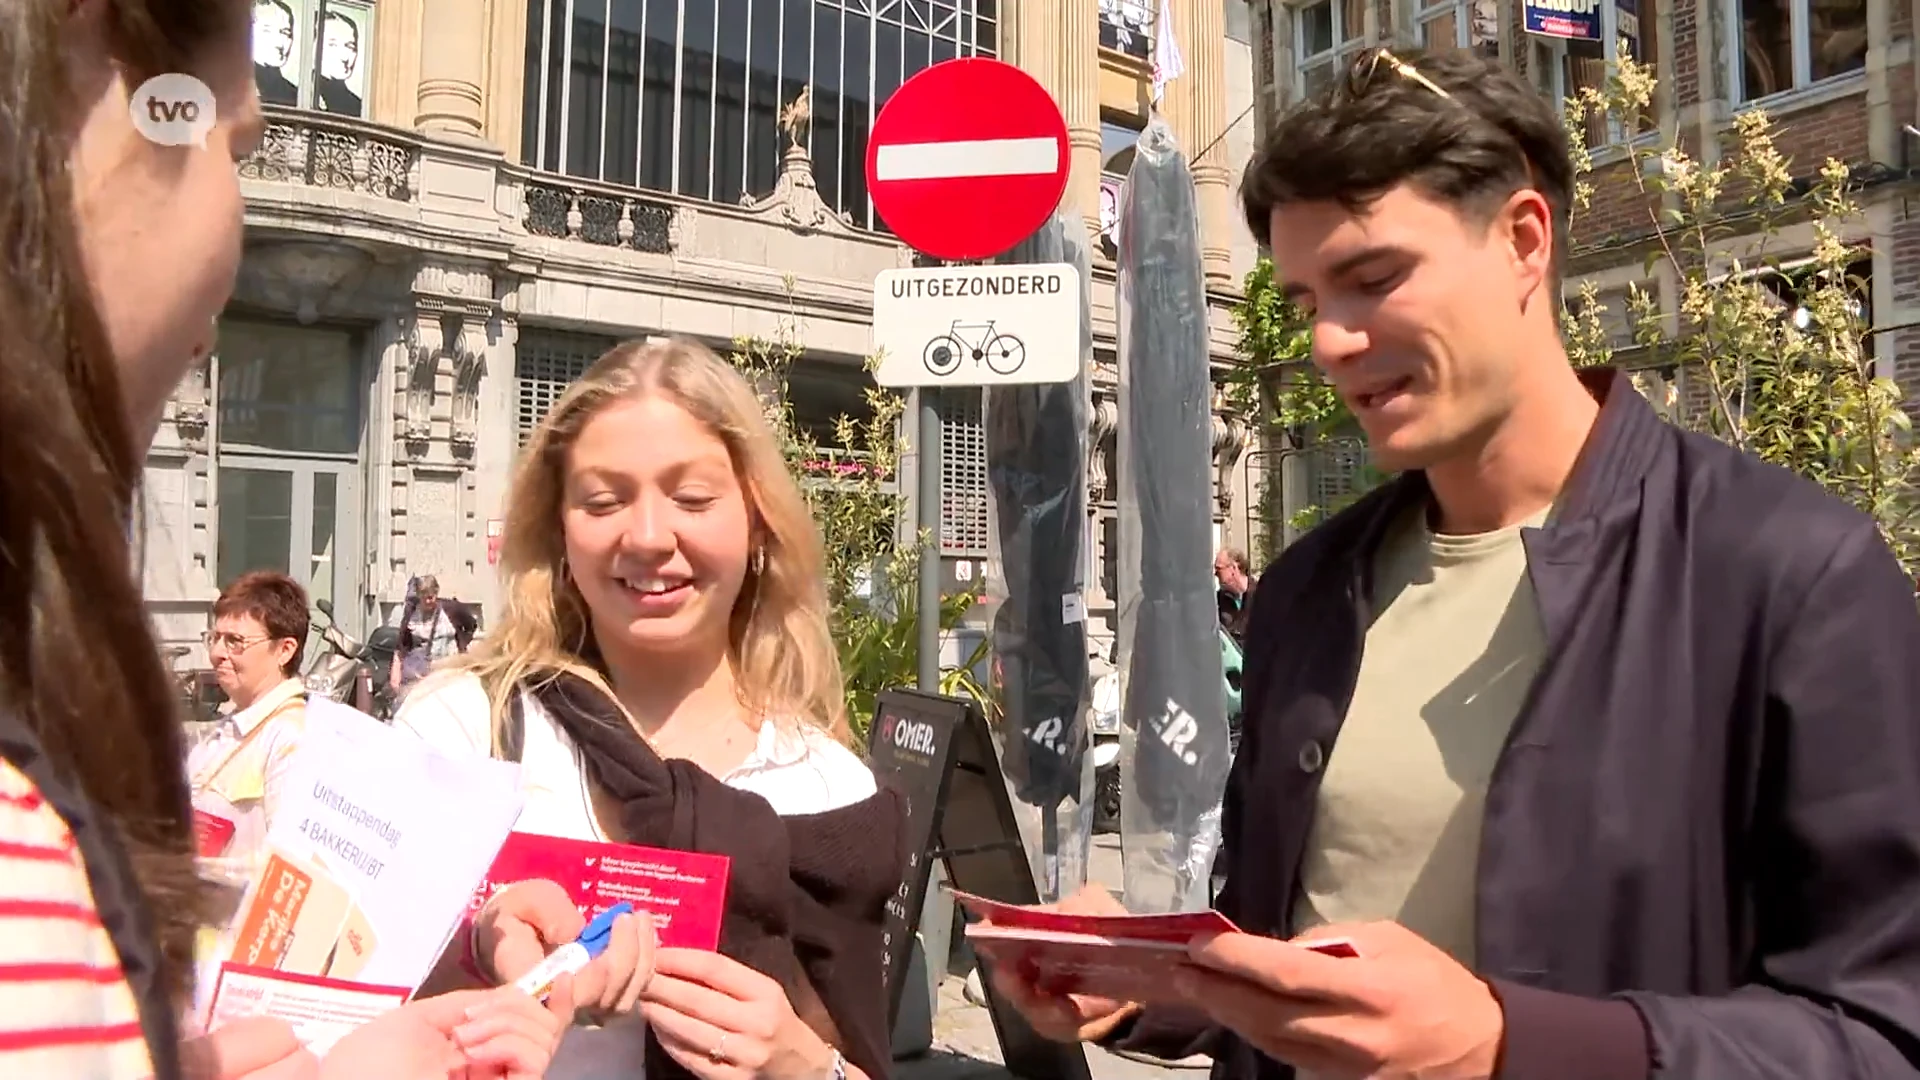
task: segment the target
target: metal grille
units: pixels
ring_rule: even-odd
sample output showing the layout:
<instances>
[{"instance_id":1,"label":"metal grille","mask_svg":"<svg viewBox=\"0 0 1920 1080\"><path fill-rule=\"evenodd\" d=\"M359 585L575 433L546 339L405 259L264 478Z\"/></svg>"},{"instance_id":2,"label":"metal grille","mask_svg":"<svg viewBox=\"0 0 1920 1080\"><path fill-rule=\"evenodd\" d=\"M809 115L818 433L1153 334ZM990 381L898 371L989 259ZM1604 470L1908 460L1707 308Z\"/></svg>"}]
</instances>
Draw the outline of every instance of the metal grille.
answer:
<instances>
[{"instance_id":1,"label":"metal grille","mask_svg":"<svg viewBox=\"0 0 1920 1080\"><path fill-rule=\"evenodd\" d=\"M995 56L999 39L997 0L625 0L608 11L607 0L526 0L528 38L523 81L523 160L541 170L734 205L775 191L787 138L776 126L780 110L810 88L810 120L804 132L820 197L860 228L886 229L868 199L863 170L873 120L904 80L945 59Z\"/></svg>"},{"instance_id":2,"label":"metal grille","mask_svg":"<svg viewBox=\"0 0 1920 1080\"><path fill-rule=\"evenodd\" d=\"M966 390L950 389L941 394L941 482L940 547L943 555L980 559L987 555L988 531L988 490L986 476L986 443L984 429L983 391L971 388Z\"/></svg>"},{"instance_id":3,"label":"metal grille","mask_svg":"<svg viewBox=\"0 0 1920 1080\"><path fill-rule=\"evenodd\" d=\"M1361 493L1361 473L1366 461L1365 443L1358 439L1333 439L1308 449L1310 504L1329 511L1342 506Z\"/></svg>"},{"instance_id":4,"label":"metal grille","mask_svg":"<svg viewBox=\"0 0 1920 1080\"><path fill-rule=\"evenodd\" d=\"M523 328L518 340L515 364L516 392L516 425L519 445L523 445L570 384L582 376L593 361L617 343L616 339L595 335Z\"/></svg>"}]
</instances>

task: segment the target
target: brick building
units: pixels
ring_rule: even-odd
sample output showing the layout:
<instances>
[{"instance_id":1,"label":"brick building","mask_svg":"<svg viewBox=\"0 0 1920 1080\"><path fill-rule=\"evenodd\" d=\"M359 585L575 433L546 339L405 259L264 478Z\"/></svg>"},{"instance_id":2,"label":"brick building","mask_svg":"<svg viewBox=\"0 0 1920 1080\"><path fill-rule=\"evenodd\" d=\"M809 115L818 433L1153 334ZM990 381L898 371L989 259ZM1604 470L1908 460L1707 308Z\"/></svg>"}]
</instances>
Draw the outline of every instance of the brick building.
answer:
<instances>
[{"instance_id":1,"label":"brick building","mask_svg":"<svg viewBox=\"0 0 1920 1080\"><path fill-rule=\"evenodd\" d=\"M1912 180L1920 105L1916 97L1915 4L1903 0L1534 0L1265 0L1254 5L1256 100L1269 117L1330 77L1359 50L1373 44L1464 47L1500 57L1555 100L1603 78L1623 39L1639 61L1652 66L1660 85L1648 121L1659 129L1642 137L1657 147L1677 144L1698 160L1715 161L1731 146L1734 118L1745 109L1764 108L1773 119L1776 141L1796 179L1812 179L1828 156L1847 162L1863 184L1858 199L1864 213L1841 233L1860 253L1853 272L1861 280L1877 366L1920 398L1920 265L1920 194ZM1633 340L1623 301L1634 283L1656 295L1673 331L1677 283L1670 266L1648 266L1653 224L1616 127L1586 125L1594 163L1592 203L1575 223L1566 295L1573 297L1590 281L1607 305L1606 322L1618 345ZM1574 43L1524 32L1529 5L1597 21L1601 40ZM1802 224L1782 229L1766 250L1786 270L1811 252L1812 227ZM1753 243L1750 236L1727 239L1729 247Z\"/></svg>"}]
</instances>

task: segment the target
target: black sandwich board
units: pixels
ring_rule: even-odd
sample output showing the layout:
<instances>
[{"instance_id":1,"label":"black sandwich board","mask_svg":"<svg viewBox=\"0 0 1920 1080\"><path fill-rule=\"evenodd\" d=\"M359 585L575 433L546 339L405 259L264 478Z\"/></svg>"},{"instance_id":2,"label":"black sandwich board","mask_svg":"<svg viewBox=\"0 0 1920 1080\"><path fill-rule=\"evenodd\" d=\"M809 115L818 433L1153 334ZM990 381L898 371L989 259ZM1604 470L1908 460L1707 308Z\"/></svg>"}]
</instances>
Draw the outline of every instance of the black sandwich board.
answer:
<instances>
[{"instance_id":1,"label":"black sandwich board","mask_svg":"<svg viewBox=\"0 0 1920 1080\"><path fill-rule=\"evenodd\" d=\"M908 870L887 911L885 961L891 1025L897 1017L933 860L944 860L948 879L957 890L1026 906L1040 902L988 726L978 709L968 700L898 688L880 693L869 737L870 764L880 779L897 787L907 799ZM1001 999L983 973L982 982L1006 1068L1015 1075L1036 1080L1090 1080L1083 1048L1054 1042L1036 1033L1013 1007ZM944 974L946 957L929 957L929 966Z\"/></svg>"}]
</instances>

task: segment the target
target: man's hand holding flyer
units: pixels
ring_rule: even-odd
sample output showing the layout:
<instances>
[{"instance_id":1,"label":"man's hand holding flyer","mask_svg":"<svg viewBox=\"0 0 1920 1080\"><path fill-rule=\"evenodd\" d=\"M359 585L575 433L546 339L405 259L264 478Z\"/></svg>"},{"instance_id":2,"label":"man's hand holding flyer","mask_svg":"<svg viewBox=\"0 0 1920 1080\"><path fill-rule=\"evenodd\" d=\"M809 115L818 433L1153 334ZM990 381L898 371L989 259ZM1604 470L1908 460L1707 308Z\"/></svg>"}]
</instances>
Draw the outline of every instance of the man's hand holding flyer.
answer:
<instances>
[{"instance_id":1,"label":"man's hand holding flyer","mask_svg":"<svg viewBox=\"0 0 1920 1080\"><path fill-rule=\"evenodd\" d=\"M1008 904L956 891L954 897L969 912L985 921L968 924L966 935L970 943L994 963L1017 968L1025 981L1051 993L1092 995L1142 1003L1176 1002L1174 972L1189 965L1189 950L1194 940L1240 930L1217 910L1152 915L1082 914ZM1349 957L1357 955L1351 943L1339 938L1300 944L1328 955Z\"/></svg>"}]
</instances>

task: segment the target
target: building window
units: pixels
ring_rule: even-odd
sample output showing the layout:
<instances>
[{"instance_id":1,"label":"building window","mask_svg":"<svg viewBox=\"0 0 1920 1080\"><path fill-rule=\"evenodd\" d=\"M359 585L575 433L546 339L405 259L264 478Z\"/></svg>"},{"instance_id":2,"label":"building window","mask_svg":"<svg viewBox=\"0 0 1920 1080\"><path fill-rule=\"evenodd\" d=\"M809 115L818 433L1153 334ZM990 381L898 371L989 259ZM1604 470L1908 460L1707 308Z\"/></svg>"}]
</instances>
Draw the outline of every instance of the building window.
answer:
<instances>
[{"instance_id":1,"label":"building window","mask_svg":"<svg viewBox=\"0 0 1920 1080\"><path fill-rule=\"evenodd\" d=\"M1823 284L1825 273L1813 256L1805 256L1750 270L1715 277L1707 284L1720 285L1731 280L1758 284L1774 303L1773 316L1804 331L1812 327L1814 315L1802 299ZM1845 267L1842 284L1850 299L1850 312L1860 333L1859 359L1869 372L1877 373L1878 363L1874 346L1872 297L1873 283L1871 250L1860 249ZM1748 366L1747 386L1734 389L1732 404L1743 409L1749 395L1758 393L1759 381L1771 376L1774 365L1768 360L1757 360Z\"/></svg>"},{"instance_id":2,"label":"building window","mask_svg":"<svg viewBox=\"0 0 1920 1080\"><path fill-rule=\"evenodd\" d=\"M361 446L361 404L363 391L354 338L349 331L228 319L219 327L217 401L219 442L223 448L269 453L354 455Z\"/></svg>"},{"instance_id":3,"label":"building window","mask_svg":"<svg viewBox=\"0 0 1920 1080\"><path fill-rule=\"evenodd\" d=\"M530 328L520 331L515 354L515 380L517 445L523 445L571 384L582 376L595 360L619 343L618 339L605 336Z\"/></svg>"},{"instance_id":4,"label":"building window","mask_svg":"<svg viewBox=\"0 0 1920 1080\"><path fill-rule=\"evenodd\" d=\"M1100 185L1100 235L1097 242L1110 259L1116 256L1117 250L1117 231L1121 199L1125 182L1133 161L1135 145L1143 129L1139 119L1126 118L1121 120L1107 120L1102 122L1102 173Z\"/></svg>"},{"instance_id":5,"label":"building window","mask_svg":"<svg viewBox=\"0 0 1920 1080\"><path fill-rule=\"evenodd\" d=\"M1655 0L1615 0L1599 4L1600 30L1598 39L1583 40L1534 38L1534 69L1542 74L1541 87L1553 100L1564 101L1586 88L1603 90L1610 67L1618 62L1623 41L1635 61L1651 70L1656 79L1663 77L1655 33L1658 6ZM1590 116L1586 123L1585 139L1589 149L1614 144L1658 128L1658 118L1653 101L1634 122L1632 132L1619 117Z\"/></svg>"},{"instance_id":6,"label":"building window","mask_svg":"<svg viewBox=\"0 0 1920 1080\"><path fill-rule=\"evenodd\" d=\"M807 142L821 196L863 228L884 229L866 194L864 173L868 134L874 117L901 82L936 62L996 54L998 0L529 0L522 158L535 168L730 204L773 190L787 136L777 128L781 109L811 87Z\"/></svg>"},{"instance_id":7,"label":"building window","mask_svg":"<svg viewBox=\"0 0 1920 1080\"><path fill-rule=\"evenodd\" d=\"M1098 0L1100 46L1141 60L1149 59L1153 40L1155 11L1150 0Z\"/></svg>"},{"instance_id":8,"label":"building window","mask_svg":"<svg viewBox=\"0 0 1920 1080\"><path fill-rule=\"evenodd\" d=\"M215 377L216 431L215 574L222 585L250 570L270 570L292 575L313 597L351 612L360 596L360 568L352 553L360 550L360 508L363 401L368 391L360 337L349 330L222 318L211 367Z\"/></svg>"},{"instance_id":9,"label":"building window","mask_svg":"<svg viewBox=\"0 0 1920 1080\"><path fill-rule=\"evenodd\" d=\"M252 51L257 89L263 104L308 108L351 117L365 117L366 75L371 66L374 21L372 0L255 0L253 8Z\"/></svg>"},{"instance_id":10,"label":"building window","mask_svg":"<svg viewBox=\"0 0 1920 1080\"><path fill-rule=\"evenodd\" d=\"M1336 74L1345 72L1365 43L1365 0L1319 0L1295 9L1295 51L1297 59L1298 89L1302 97L1311 97L1330 84Z\"/></svg>"},{"instance_id":11,"label":"building window","mask_svg":"<svg viewBox=\"0 0 1920 1080\"><path fill-rule=\"evenodd\" d=\"M867 394L874 386L871 376L857 360L837 361L819 357L792 365L787 372L786 398L793 426L820 450L861 452L863 446L845 446L838 429L842 417L856 425L856 441L875 416Z\"/></svg>"},{"instance_id":12,"label":"building window","mask_svg":"<svg viewBox=\"0 0 1920 1080\"><path fill-rule=\"evenodd\" d=\"M1802 295L1816 290L1822 283L1823 274L1814 263L1810 260L1790 262L1778 268L1759 272L1752 275L1779 302L1778 315L1802 330L1809 328L1813 319L1812 311L1802 303ZM1872 326L1872 260L1870 252L1863 252L1844 269L1844 287L1851 300L1851 312L1863 329ZM1863 343L1863 358L1872 358L1871 337Z\"/></svg>"},{"instance_id":13,"label":"building window","mask_svg":"<svg viewBox=\"0 0 1920 1080\"><path fill-rule=\"evenodd\" d=\"M1416 40L1421 47L1429 49L1474 49L1489 57L1498 58L1498 8L1495 0L1416 0Z\"/></svg>"},{"instance_id":14,"label":"building window","mask_svg":"<svg viewBox=\"0 0 1920 1080\"><path fill-rule=\"evenodd\" d=\"M940 472L941 476L940 547L942 555L965 558L985 558L988 546L988 488L986 476L986 443L984 431L984 393L977 388L956 388L940 395L941 431Z\"/></svg>"},{"instance_id":15,"label":"building window","mask_svg":"<svg viewBox=\"0 0 1920 1080\"><path fill-rule=\"evenodd\" d=\"M1740 39L1738 49L1731 50L1742 59L1733 72L1735 101L1748 101L1806 86L1832 77L1864 69L1868 40L1866 0L1731 0Z\"/></svg>"}]
</instances>

